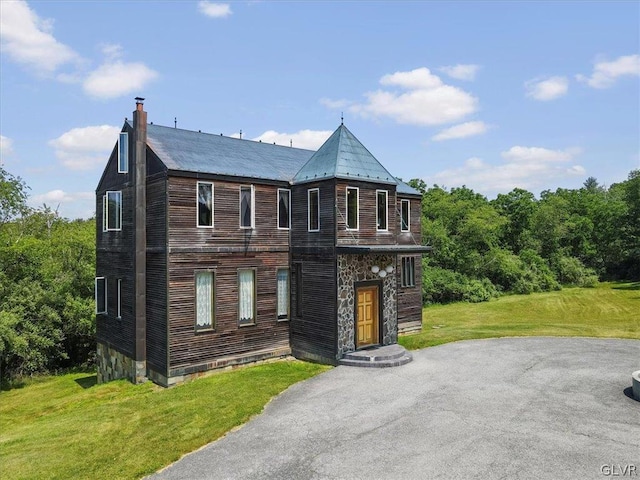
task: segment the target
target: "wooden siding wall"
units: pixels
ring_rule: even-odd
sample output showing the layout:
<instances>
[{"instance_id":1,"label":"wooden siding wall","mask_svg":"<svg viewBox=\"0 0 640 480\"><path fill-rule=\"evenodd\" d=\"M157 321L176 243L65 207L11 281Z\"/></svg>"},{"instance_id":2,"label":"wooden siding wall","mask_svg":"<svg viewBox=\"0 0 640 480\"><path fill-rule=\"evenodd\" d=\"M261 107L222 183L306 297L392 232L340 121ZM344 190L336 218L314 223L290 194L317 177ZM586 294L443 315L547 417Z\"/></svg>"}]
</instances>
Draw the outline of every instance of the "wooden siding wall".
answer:
<instances>
[{"instance_id":1,"label":"wooden siding wall","mask_svg":"<svg viewBox=\"0 0 640 480\"><path fill-rule=\"evenodd\" d=\"M397 213L397 217L396 226L398 234L397 235L397 243L403 245L420 245L422 240L421 229L421 198L413 196L403 196L398 194L396 203ZM410 204L410 232L401 232L401 200L409 200Z\"/></svg>"},{"instance_id":2,"label":"wooden siding wall","mask_svg":"<svg viewBox=\"0 0 640 480\"><path fill-rule=\"evenodd\" d=\"M166 217L167 207L167 180L161 173L154 179L148 177L147 186L147 251L146 266L147 270L146 283L146 297L147 301L146 310L147 326L146 333L147 367L161 374L166 377L168 373L168 362L167 291L167 253L166 249L167 239L167 221Z\"/></svg>"},{"instance_id":3,"label":"wooden siding wall","mask_svg":"<svg viewBox=\"0 0 640 480\"><path fill-rule=\"evenodd\" d=\"M415 287L402 287L401 283L402 261L402 255L398 255L396 264L397 294L398 328L401 331L405 329L421 325L422 317L422 264L421 255L408 255L415 257Z\"/></svg>"},{"instance_id":4,"label":"wooden siding wall","mask_svg":"<svg viewBox=\"0 0 640 480\"><path fill-rule=\"evenodd\" d=\"M381 184L340 180L336 183L335 194L337 209L341 213L337 213L337 243L343 245L347 244L380 245L396 243L396 233L399 229L398 215L396 211L396 196L395 185ZM359 187L359 230L346 230L346 191L347 187ZM376 190L384 190L388 192L387 223L388 231L377 231L377 203Z\"/></svg>"},{"instance_id":5,"label":"wooden siding wall","mask_svg":"<svg viewBox=\"0 0 640 480\"><path fill-rule=\"evenodd\" d=\"M308 183L292 186L292 219L291 244L297 247L334 247L335 243L335 180L332 179L319 182ZM308 191L315 188L319 188L320 204L320 232L308 232Z\"/></svg>"}]
</instances>

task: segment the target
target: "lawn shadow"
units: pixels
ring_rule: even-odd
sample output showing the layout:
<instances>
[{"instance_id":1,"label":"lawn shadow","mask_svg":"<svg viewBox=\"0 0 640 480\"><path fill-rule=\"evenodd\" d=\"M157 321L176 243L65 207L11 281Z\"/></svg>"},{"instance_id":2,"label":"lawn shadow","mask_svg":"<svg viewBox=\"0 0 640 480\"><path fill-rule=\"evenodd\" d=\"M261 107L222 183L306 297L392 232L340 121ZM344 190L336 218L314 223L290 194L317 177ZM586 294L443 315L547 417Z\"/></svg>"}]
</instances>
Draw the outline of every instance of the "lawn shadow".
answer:
<instances>
[{"instance_id":1,"label":"lawn shadow","mask_svg":"<svg viewBox=\"0 0 640 480\"><path fill-rule=\"evenodd\" d=\"M640 290L640 282L615 282L613 286L611 287L612 289L621 290Z\"/></svg>"},{"instance_id":2,"label":"lawn shadow","mask_svg":"<svg viewBox=\"0 0 640 480\"><path fill-rule=\"evenodd\" d=\"M625 395L626 396L638 402L640 402L640 400L636 399L633 395L633 391L632 387L628 387L624 389L623 392Z\"/></svg>"},{"instance_id":3,"label":"lawn shadow","mask_svg":"<svg viewBox=\"0 0 640 480\"><path fill-rule=\"evenodd\" d=\"M76 379L75 381L78 385L84 389L87 389L92 387L96 385L97 383L97 375L93 375L85 377Z\"/></svg>"}]
</instances>

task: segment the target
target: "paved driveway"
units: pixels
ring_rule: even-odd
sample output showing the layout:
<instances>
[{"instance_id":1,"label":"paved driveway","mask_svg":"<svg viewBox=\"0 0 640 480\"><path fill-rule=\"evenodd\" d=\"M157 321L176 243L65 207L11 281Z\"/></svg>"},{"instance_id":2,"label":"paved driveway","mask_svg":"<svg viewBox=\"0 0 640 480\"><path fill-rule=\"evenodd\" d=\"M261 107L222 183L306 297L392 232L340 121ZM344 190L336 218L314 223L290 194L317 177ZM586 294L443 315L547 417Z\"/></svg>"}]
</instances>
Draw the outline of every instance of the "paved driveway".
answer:
<instances>
[{"instance_id":1,"label":"paved driveway","mask_svg":"<svg viewBox=\"0 0 640 480\"><path fill-rule=\"evenodd\" d=\"M603 479L613 477L640 478L640 404L623 393L631 384L631 372L640 369L640 341L628 340L571 338L511 338L459 342L414 352L414 361L406 366L386 369L370 369L340 366L324 374L293 386L271 402L263 413L238 430L188 456L151 478L159 479L427 479L431 478L526 479Z\"/></svg>"}]
</instances>

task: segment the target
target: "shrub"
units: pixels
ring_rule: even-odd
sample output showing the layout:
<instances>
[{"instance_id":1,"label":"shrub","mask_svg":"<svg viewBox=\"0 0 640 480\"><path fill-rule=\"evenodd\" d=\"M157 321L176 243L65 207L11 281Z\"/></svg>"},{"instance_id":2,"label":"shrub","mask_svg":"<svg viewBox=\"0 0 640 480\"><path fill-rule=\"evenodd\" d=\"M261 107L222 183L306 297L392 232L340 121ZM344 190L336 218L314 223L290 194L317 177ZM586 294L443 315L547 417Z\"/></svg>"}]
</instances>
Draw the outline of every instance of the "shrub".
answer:
<instances>
[{"instance_id":1,"label":"shrub","mask_svg":"<svg viewBox=\"0 0 640 480\"><path fill-rule=\"evenodd\" d=\"M495 286L489 280L485 278L481 280L473 279L453 271L437 267L430 267L425 265L423 269L423 304L427 305L435 303L449 303L459 301L465 301L475 303L485 301L498 296L499 293Z\"/></svg>"},{"instance_id":2,"label":"shrub","mask_svg":"<svg viewBox=\"0 0 640 480\"><path fill-rule=\"evenodd\" d=\"M585 266L580 260L574 257L559 256L552 259L552 265L561 284L584 287L594 287L598 282L598 277L594 270Z\"/></svg>"}]
</instances>

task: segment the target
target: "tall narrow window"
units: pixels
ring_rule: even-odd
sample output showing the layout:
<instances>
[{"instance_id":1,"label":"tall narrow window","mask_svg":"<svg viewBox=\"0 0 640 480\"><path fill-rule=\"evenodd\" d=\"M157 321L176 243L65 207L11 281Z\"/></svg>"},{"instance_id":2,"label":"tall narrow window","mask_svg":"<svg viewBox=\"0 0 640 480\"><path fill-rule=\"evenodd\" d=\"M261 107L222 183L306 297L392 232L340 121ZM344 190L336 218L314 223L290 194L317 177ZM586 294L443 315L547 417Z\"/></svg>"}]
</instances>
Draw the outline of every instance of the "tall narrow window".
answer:
<instances>
[{"instance_id":1,"label":"tall narrow window","mask_svg":"<svg viewBox=\"0 0 640 480\"><path fill-rule=\"evenodd\" d=\"M240 228L254 228L254 187L253 186L240 186Z\"/></svg>"},{"instance_id":2,"label":"tall narrow window","mask_svg":"<svg viewBox=\"0 0 640 480\"><path fill-rule=\"evenodd\" d=\"M308 231L319 231L320 227L320 221L319 216L320 212L319 199L319 189L308 189Z\"/></svg>"},{"instance_id":3,"label":"tall narrow window","mask_svg":"<svg viewBox=\"0 0 640 480\"><path fill-rule=\"evenodd\" d=\"M239 305L238 307L239 317L238 321L240 325L250 325L255 323L256 311L256 299L255 270L252 269L238 270L238 289Z\"/></svg>"},{"instance_id":4,"label":"tall narrow window","mask_svg":"<svg viewBox=\"0 0 640 480\"><path fill-rule=\"evenodd\" d=\"M401 257L401 287L411 287L415 286L415 257Z\"/></svg>"},{"instance_id":5,"label":"tall narrow window","mask_svg":"<svg viewBox=\"0 0 640 480\"><path fill-rule=\"evenodd\" d=\"M105 277L95 277L95 314L103 314L107 313L107 285Z\"/></svg>"},{"instance_id":6,"label":"tall narrow window","mask_svg":"<svg viewBox=\"0 0 640 480\"><path fill-rule=\"evenodd\" d=\"M376 190L376 198L377 212L376 216L377 220L377 230L382 230L386 231L388 228L387 222L388 200L388 191L384 190Z\"/></svg>"},{"instance_id":7,"label":"tall narrow window","mask_svg":"<svg viewBox=\"0 0 640 480\"><path fill-rule=\"evenodd\" d=\"M195 272L196 299L195 306L196 313L195 328L197 330L214 329L215 296L214 283L214 272L209 271Z\"/></svg>"},{"instance_id":8,"label":"tall narrow window","mask_svg":"<svg viewBox=\"0 0 640 480\"><path fill-rule=\"evenodd\" d=\"M278 229L290 229L290 190L284 189L278 189Z\"/></svg>"},{"instance_id":9,"label":"tall narrow window","mask_svg":"<svg viewBox=\"0 0 640 480\"><path fill-rule=\"evenodd\" d=\"M122 214L122 191L107 191L103 198L103 231L110 231L114 230L117 231L121 230Z\"/></svg>"},{"instance_id":10,"label":"tall narrow window","mask_svg":"<svg viewBox=\"0 0 640 480\"><path fill-rule=\"evenodd\" d=\"M347 216L346 221L347 225L347 229L357 230L359 222L359 189L355 187L346 187L346 200Z\"/></svg>"},{"instance_id":11,"label":"tall narrow window","mask_svg":"<svg viewBox=\"0 0 640 480\"><path fill-rule=\"evenodd\" d=\"M401 231L406 232L410 231L410 204L409 200L404 200L404 198L401 202Z\"/></svg>"},{"instance_id":12,"label":"tall narrow window","mask_svg":"<svg viewBox=\"0 0 640 480\"><path fill-rule=\"evenodd\" d=\"M128 135L126 132L122 132L119 134L118 145L118 173L128 173Z\"/></svg>"},{"instance_id":13,"label":"tall narrow window","mask_svg":"<svg viewBox=\"0 0 640 480\"><path fill-rule=\"evenodd\" d=\"M287 320L289 317L289 269L277 269L277 320Z\"/></svg>"},{"instance_id":14,"label":"tall narrow window","mask_svg":"<svg viewBox=\"0 0 640 480\"><path fill-rule=\"evenodd\" d=\"M122 284L122 279L118 279L117 282L117 318L121 318L122 308L121 310L122 300L121 290Z\"/></svg>"},{"instance_id":15,"label":"tall narrow window","mask_svg":"<svg viewBox=\"0 0 640 480\"><path fill-rule=\"evenodd\" d=\"M197 227L213 227L213 215L214 211L213 198L213 183L207 182L197 182Z\"/></svg>"}]
</instances>

